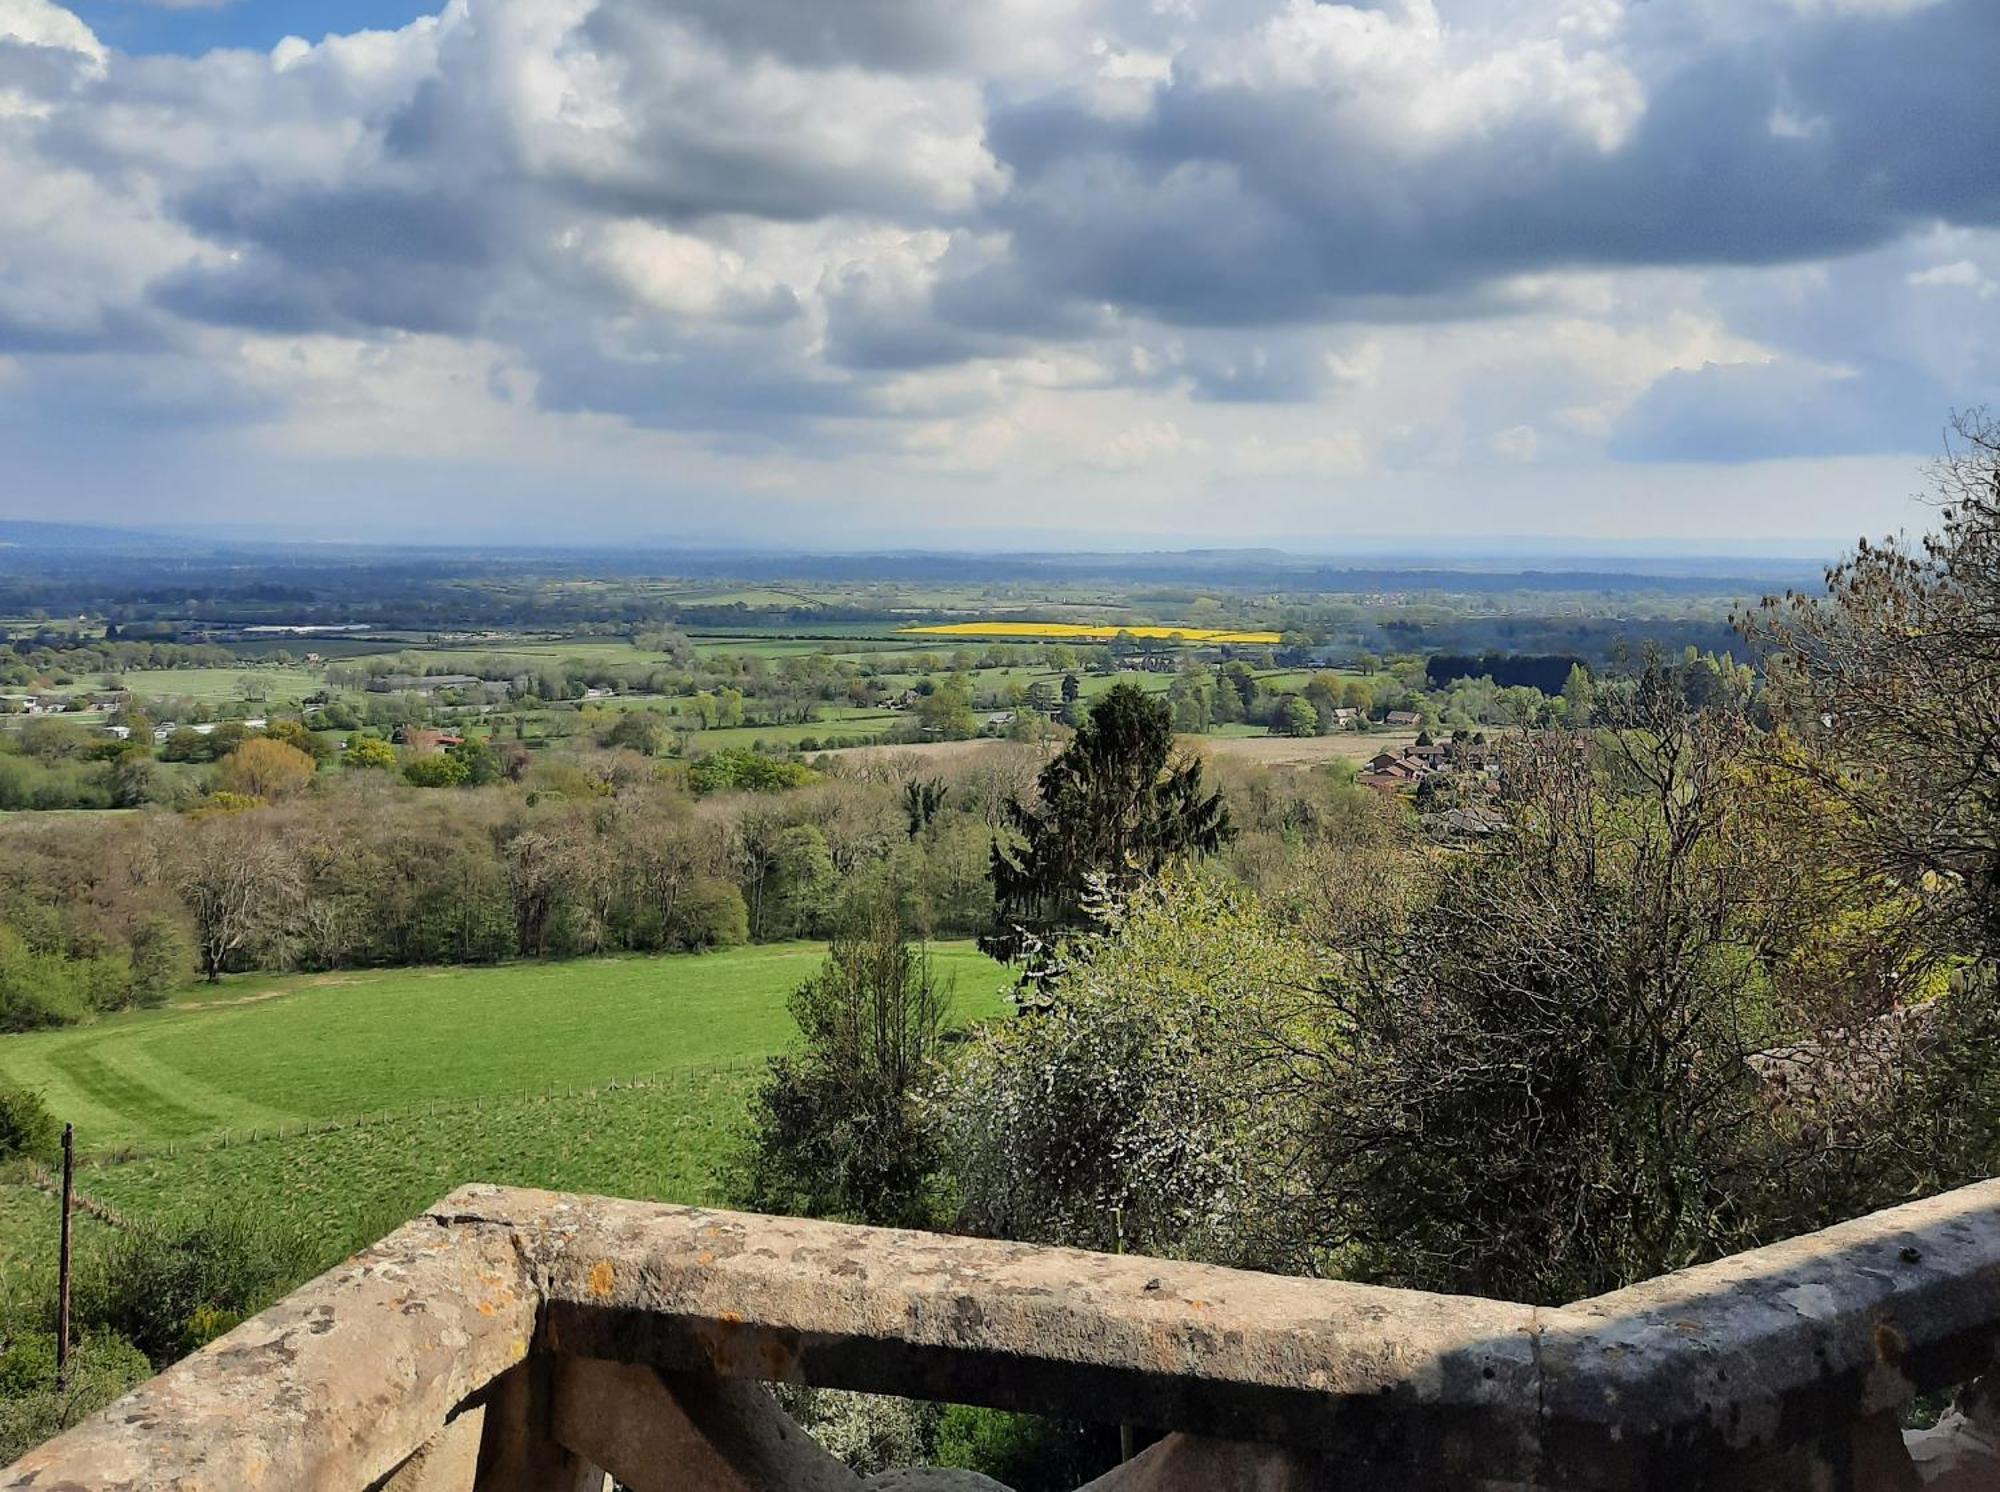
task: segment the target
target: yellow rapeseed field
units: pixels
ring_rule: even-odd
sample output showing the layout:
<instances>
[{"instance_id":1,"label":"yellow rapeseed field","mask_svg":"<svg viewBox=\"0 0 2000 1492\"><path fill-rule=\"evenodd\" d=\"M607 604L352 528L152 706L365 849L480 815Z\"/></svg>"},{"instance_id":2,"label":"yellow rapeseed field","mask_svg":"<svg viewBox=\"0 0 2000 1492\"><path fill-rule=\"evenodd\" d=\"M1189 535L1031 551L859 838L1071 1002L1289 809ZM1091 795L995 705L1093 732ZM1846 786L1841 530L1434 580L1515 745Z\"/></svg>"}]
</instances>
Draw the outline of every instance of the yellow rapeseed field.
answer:
<instances>
[{"instance_id":1,"label":"yellow rapeseed field","mask_svg":"<svg viewBox=\"0 0 2000 1492\"><path fill-rule=\"evenodd\" d=\"M1106 642L1121 633L1140 639L1178 640L1193 643L1222 643L1252 645L1277 645L1281 640L1278 632L1166 627L1016 622L973 622L902 629L908 634L966 638L1033 638Z\"/></svg>"}]
</instances>

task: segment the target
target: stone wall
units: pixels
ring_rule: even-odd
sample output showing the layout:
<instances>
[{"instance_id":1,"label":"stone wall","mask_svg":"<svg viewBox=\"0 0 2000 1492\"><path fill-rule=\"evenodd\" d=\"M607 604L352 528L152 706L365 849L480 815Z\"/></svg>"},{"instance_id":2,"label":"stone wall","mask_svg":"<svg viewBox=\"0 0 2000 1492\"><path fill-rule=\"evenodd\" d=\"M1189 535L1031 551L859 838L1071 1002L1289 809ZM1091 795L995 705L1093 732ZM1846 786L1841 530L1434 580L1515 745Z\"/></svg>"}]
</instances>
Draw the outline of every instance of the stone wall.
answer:
<instances>
[{"instance_id":1,"label":"stone wall","mask_svg":"<svg viewBox=\"0 0 2000 1492\"><path fill-rule=\"evenodd\" d=\"M291 1488L449 1492L627 1488L991 1489L969 1473L898 1472L863 1483L788 1419L762 1383L794 1382L1124 1423L1163 1435L1093 1492L1339 1488L1486 1489L2000 1489L1996 1395L1978 1387L2000 1348L2000 1182L1977 1186L1560 1309L1273 1276L1149 1259L545 1193L471 1186L0 1475L6 1488ZM1900 1428L1917 1398L1964 1386L1958 1405L1930 1430Z\"/></svg>"}]
</instances>

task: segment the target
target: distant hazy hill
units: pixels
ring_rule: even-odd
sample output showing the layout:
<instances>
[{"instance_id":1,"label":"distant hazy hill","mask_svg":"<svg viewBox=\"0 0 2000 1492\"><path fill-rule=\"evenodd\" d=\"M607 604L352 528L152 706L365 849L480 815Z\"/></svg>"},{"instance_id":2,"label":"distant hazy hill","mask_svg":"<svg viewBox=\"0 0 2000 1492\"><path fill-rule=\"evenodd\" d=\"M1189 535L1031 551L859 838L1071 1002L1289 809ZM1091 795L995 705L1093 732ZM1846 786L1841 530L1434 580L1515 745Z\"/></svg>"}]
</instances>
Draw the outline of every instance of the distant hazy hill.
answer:
<instances>
[{"instance_id":1,"label":"distant hazy hill","mask_svg":"<svg viewBox=\"0 0 2000 1492\"><path fill-rule=\"evenodd\" d=\"M135 557L185 556L212 552L214 546L166 534L103 526L0 519L0 565L27 555L79 555Z\"/></svg>"}]
</instances>

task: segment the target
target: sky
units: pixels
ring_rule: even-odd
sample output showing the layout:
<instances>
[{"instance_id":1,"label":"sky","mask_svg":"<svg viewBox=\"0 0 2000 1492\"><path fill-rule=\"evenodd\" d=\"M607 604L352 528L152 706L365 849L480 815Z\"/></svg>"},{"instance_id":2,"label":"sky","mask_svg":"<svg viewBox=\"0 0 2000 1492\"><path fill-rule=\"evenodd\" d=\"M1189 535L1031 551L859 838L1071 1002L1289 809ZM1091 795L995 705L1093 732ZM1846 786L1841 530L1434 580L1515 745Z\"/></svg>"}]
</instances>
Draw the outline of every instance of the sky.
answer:
<instances>
[{"instance_id":1,"label":"sky","mask_svg":"<svg viewBox=\"0 0 2000 1492\"><path fill-rule=\"evenodd\" d=\"M2000 403L2000 13L1994 0L460 0L436 10L405 0L0 0L0 516L367 539L750 543L771 547L1272 544L1308 549L1533 535L1578 546L1833 545L1928 522L1918 500L1952 409Z\"/></svg>"}]
</instances>

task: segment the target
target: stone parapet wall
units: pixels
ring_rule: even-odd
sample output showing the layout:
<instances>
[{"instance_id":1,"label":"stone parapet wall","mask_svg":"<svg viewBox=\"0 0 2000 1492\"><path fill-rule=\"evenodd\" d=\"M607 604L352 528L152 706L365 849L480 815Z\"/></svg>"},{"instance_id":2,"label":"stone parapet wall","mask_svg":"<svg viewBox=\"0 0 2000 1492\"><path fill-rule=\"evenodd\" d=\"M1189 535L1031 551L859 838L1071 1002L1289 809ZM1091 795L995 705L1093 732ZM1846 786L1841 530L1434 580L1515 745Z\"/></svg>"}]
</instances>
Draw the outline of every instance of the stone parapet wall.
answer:
<instances>
[{"instance_id":1,"label":"stone parapet wall","mask_svg":"<svg viewBox=\"0 0 2000 1492\"><path fill-rule=\"evenodd\" d=\"M1126 1423L1162 1438L1095 1484L1095 1492L1284 1492L1301 1488L1798 1489L2000 1489L2000 1414L1977 1384L2000 1350L2000 1183L1995 1181L1558 1309L936 1235L488 1187L463 1187L430 1212L0 1474L3 1488L291 1488L463 1492L605 1488L607 1474L630 1489L992 1489L969 1473L898 1472L864 1483L784 1415L763 1383L801 1383ZM1905 1435L1901 1420L1913 1401L1971 1384L1936 1428Z\"/></svg>"}]
</instances>

